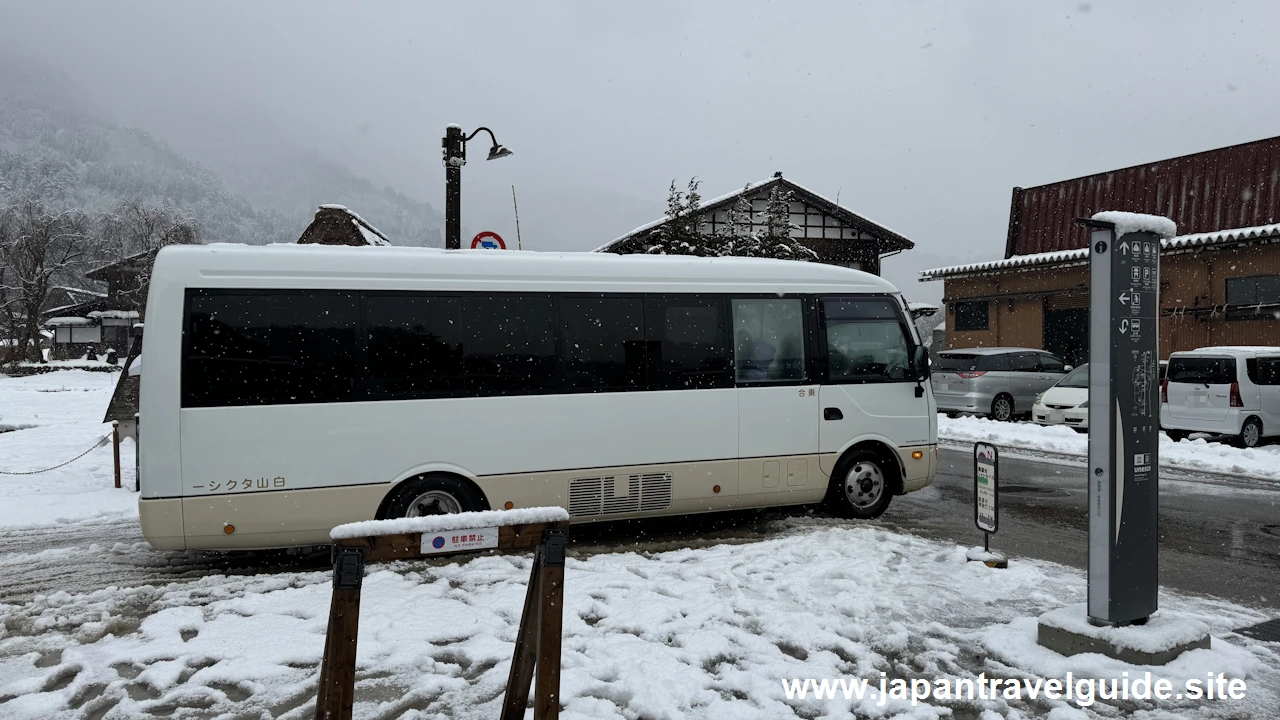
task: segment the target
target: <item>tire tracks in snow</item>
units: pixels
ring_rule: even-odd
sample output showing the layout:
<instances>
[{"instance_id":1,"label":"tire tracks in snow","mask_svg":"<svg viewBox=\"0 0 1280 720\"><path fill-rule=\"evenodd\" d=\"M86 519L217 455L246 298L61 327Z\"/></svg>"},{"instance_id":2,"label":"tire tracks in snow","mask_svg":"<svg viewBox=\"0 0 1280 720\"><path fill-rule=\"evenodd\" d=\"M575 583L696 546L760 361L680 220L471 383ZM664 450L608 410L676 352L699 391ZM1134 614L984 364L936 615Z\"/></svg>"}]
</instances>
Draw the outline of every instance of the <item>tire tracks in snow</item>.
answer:
<instances>
[{"instance_id":1,"label":"tire tracks in snow","mask_svg":"<svg viewBox=\"0 0 1280 720\"><path fill-rule=\"evenodd\" d=\"M136 519L107 519L33 528L0 529L0 572L6 580L0 587L0 604L23 604L38 596L63 591L73 594L85 593L109 587L132 587L173 583L215 575L240 575L322 569L328 566L328 552L297 553L284 551L221 553L194 551L158 551L146 544Z\"/></svg>"}]
</instances>

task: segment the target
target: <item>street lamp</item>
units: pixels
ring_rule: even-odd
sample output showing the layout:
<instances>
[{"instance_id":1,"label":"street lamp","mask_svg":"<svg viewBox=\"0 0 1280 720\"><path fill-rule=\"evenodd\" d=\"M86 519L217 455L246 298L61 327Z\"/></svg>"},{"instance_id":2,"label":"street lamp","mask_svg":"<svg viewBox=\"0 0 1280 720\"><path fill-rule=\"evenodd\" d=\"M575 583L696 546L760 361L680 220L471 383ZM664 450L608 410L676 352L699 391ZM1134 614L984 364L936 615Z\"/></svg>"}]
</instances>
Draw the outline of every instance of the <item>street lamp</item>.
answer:
<instances>
[{"instance_id":1,"label":"street lamp","mask_svg":"<svg viewBox=\"0 0 1280 720\"><path fill-rule=\"evenodd\" d=\"M449 124L442 142L443 152L443 163L446 169L445 240L445 249L461 249L460 211L461 169L466 161L466 143L482 131L488 133L492 141L487 160L494 160L511 155L512 151L497 142L493 132L485 127L480 127L465 138L461 126L454 124Z\"/></svg>"}]
</instances>

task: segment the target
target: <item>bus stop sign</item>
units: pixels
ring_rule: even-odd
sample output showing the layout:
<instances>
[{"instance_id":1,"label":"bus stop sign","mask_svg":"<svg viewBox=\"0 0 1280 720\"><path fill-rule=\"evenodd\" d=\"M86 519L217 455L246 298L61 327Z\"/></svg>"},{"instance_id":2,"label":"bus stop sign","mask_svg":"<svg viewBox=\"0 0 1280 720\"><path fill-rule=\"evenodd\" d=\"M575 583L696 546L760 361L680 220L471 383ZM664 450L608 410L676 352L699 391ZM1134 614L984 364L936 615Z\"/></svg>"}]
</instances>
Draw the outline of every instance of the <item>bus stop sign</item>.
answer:
<instances>
[{"instance_id":1,"label":"bus stop sign","mask_svg":"<svg viewBox=\"0 0 1280 720\"><path fill-rule=\"evenodd\" d=\"M975 522L977 528L987 533L996 533L998 529L998 452L995 446L987 443L976 443L974 448Z\"/></svg>"}]
</instances>

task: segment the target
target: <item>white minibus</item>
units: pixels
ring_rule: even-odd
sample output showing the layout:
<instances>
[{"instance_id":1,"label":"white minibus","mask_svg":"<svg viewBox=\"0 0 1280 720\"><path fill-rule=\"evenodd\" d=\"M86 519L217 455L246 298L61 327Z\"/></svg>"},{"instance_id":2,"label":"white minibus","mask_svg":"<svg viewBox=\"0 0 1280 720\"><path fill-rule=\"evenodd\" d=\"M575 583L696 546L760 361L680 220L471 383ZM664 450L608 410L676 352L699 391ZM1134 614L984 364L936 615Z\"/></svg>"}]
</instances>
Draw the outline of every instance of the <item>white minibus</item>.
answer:
<instances>
[{"instance_id":1,"label":"white minibus","mask_svg":"<svg viewBox=\"0 0 1280 720\"><path fill-rule=\"evenodd\" d=\"M367 247L207 245L166 247L158 253L149 289L140 404L140 515L144 537L157 549L269 549L327 543L331 527L352 521L491 509L561 506L578 522L824 502L844 517L871 518L883 513L892 496L928 486L936 472L936 412L928 381L928 359L896 289L880 277L831 265L756 259Z\"/></svg>"}]
</instances>

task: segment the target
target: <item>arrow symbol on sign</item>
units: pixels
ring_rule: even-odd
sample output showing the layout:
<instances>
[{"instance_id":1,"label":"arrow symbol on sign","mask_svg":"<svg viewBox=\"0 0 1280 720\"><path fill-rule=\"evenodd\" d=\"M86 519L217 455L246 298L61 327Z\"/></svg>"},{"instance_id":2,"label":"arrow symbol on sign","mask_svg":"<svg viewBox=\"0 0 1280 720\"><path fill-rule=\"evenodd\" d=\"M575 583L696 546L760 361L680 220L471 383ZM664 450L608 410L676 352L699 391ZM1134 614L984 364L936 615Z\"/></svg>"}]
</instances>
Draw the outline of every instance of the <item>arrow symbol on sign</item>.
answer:
<instances>
[{"instance_id":1,"label":"arrow symbol on sign","mask_svg":"<svg viewBox=\"0 0 1280 720\"><path fill-rule=\"evenodd\" d=\"M1122 319L1120 325L1120 332L1123 334L1127 332L1129 328L1129 320L1125 319Z\"/></svg>"},{"instance_id":2,"label":"arrow symbol on sign","mask_svg":"<svg viewBox=\"0 0 1280 720\"><path fill-rule=\"evenodd\" d=\"M1121 243L1120 248L1121 251L1127 256L1129 251L1129 247L1127 243Z\"/></svg>"},{"instance_id":3,"label":"arrow symbol on sign","mask_svg":"<svg viewBox=\"0 0 1280 720\"><path fill-rule=\"evenodd\" d=\"M1119 301L1123 304L1127 304L1129 299L1129 294L1126 292L1119 296Z\"/></svg>"}]
</instances>

